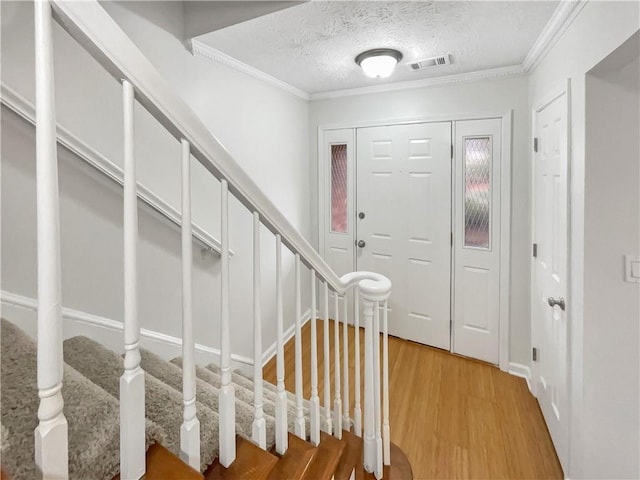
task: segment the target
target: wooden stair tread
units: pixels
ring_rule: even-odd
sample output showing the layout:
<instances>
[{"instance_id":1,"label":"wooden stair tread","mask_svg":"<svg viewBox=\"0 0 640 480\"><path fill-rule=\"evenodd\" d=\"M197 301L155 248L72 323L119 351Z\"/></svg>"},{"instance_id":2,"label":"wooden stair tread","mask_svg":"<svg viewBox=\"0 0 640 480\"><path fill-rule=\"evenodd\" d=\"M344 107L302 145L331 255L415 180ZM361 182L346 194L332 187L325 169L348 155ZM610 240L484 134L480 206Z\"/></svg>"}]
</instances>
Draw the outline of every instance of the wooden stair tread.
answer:
<instances>
[{"instance_id":1,"label":"wooden stair tread","mask_svg":"<svg viewBox=\"0 0 640 480\"><path fill-rule=\"evenodd\" d=\"M251 442L237 435L236 440L236 458L229 468L225 468L216 460L207 470L204 475L206 480L266 480L271 470L278 462L278 457L260 448Z\"/></svg>"},{"instance_id":2,"label":"wooden stair tread","mask_svg":"<svg viewBox=\"0 0 640 480\"><path fill-rule=\"evenodd\" d=\"M383 467L383 480L413 480L412 468L408 459L404 453L397 445L392 442L390 450L391 458L391 465ZM364 451L362 448L360 460L356 463L355 476L355 480L375 480L375 474L364 471L363 462L363 455Z\"/></svg>"},{"instance_id":3,"label":"wooden stair tread","mask_svg":"<svg viewBox=\"0 0 640 480\"><path fill-rule=\"evenodd\" d=\"M335 472L335 480L349 480L354 469L361 460L362 456L363 443L362 439L349 431L343 430L342 436L342 440L345 444L345 449L341 457Z\"/></svg>"},{"instance_id":4,"label":"wooden stair tread","mask_svg":"<svg viewBox=\"0 0 640 480\"><path fill-rule=\"evenodd\" d=\"M155 443L149 447L146 453L146 472L144 478L146 480L165 480L169 479L192 480L200 480L204 479L202 474L184 462L177 456L171 452L159 443ZM119 473L113 480L120 480Z\"/></svg>"},{"instance_id":5,"label":"wooden stair tread","mask_svg":"<svg viewBox=\"0 0 640 480\"><path fill-rule=\"evenodd\" d=\"M321 432L320 443L317 448L315 455L302 478L305 480L331 480L339 463L341 457L346 447L347 443L323 432Z\"/></svg>"},{"instance_id":6,"label":"wooden stair tread","mask_svg":"<svg viewBox=\"0 0 640 480\"><path fill-rule=\"evenodd\" d=\"M278 462L268 475L268 480L281 480L286 479L297 480L303 477L318 449L308 442L289 432L288 437L288 448L284 455L280 457ZM275 452L275 446L272 452Z\"/></svg>"}]
</instances>

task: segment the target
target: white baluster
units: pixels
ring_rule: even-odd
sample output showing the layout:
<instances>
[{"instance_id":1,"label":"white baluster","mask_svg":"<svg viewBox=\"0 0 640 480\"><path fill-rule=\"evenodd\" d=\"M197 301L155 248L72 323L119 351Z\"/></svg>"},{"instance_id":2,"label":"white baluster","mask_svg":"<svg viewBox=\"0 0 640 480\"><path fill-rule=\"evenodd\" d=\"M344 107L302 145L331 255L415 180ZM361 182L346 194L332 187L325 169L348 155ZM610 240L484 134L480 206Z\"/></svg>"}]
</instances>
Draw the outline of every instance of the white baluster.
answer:
<instances>
[{"instance_id":1,"label":"white baluster","mask_svg":"<svg viewBox=\"0 0 640 480\"><path fill-rule=\"evenodd\" d=\"M229 318L229 242L228 227L229 223L228 216L228 184L227 180L221 180L221 314L221 332L220 336L221 364L221 387L219 391L219 461L223 467L229 467L236 458L235 419L235 390L231 380L231 346Z\"/></svg>"},{"instance_id":2,"label":"white baluster","mask_svg":"<svg viewBox=\"0 0 640 480\"><path fill-rule=\"evenodd\" d=\"M332 434L331 401L330 382L331 384L330 371L330 349L329 326L329 288L327 283L323 280L324 292L324 319L323 324L324 330L323 341L324 353L323 357L324 369L324 398L326 433Z\"/></svg>"},{"instance_id":3,"label":"white baluster","mask_svg":"<svg viewBox=\"0 0 640 480\"><path fill-rule=\"evenodd\" d=\"M355 360L354 379L354 385L355 389L354 396L354 434L360 437L362 434L362 423L361 400L361 373L360 350L360 296L359 289L355 287L354 292L354 356Z\"/></svg>"},{"instance_id":4,"label":"white baluster","mask_svg":"<svg viewBox=\"0 0 640 480\"><path fill-rule=\"evenodd\" d=\"M334 436L340 440L342 437L342 406L340 380L340 344L339 297L336 292L334 295L334 306L335 310L334 321L334 373L335 387L334 410Z\"/></svg>"},{"instance_id":5,"label":"white baluster","mask_svg":"<svg viewBox=\"0 0 640 480\"><path fill-rule=\"evenodd\" d=\"M200 424L197 417L196 398L196 371L194 355L194 343L192 319L192 228L191 213L190 146L188 141L181 139L182 153L182 230L182 331L183 379L183 421L180 432L181 446L181 459L198 471L200 467Z\"/></svg>"},{"instance_id":6,"label":"white baluster","mask_svg":"<svg viewBox=\"0 0 640 480\"><path fill-rule=\"evenodd\" d=\"M347 431L351 430L349 412L350 408L349 403L349 364L348 341L348 317L347 313L348 307L347 295L343 295L343 313L342 317L343 327L343 398L342 402L343 406L342 408L343 414L343 429Z\"/></svg>"},{"instance_id":7,"label":"white baluster","mask_svg":"<svg viewBox=\"0 0 640 480\"><path fill-rule=\"evenodd\" d=\"M310 410L310 441L315 446L319 445L320 439L320 412L319 407L318 384L317 343L317 326L316 287L316 274L314 270L311 270L311 387Z\"/></svg>"},{"instance_id":8,"label":"white baluster","mask_svg":"<svg viewBox=\"0 0 640 480\"><path fill-rule=\"evenodd\" d=\"M285 376L284 355L283 296L282 273L281 248L281 237L278 233L276 236L276 308L277 330L277 353L276 357L277 369L276 425L276 452L281 455L285 453L288 447L288 440L287 399L284 382Z\"/></svg>"},{"instance_id":9,"label":"white baluster","mask_svg":"<svg viewBox=\"0 0 640 480\"><path fill-rule=\"evenodd\" d=\"M263 406L262 345L261 304L260 249L260 220L258 212L254 212L253 217L254 249L253 291L254 293L253 303L254 323L254 420L252 426L252 438L254 442L263 449L266 449L266 421L264 417Z\"/></svg>"},{"instance_id":10,"label":"white baluster","mask_svg":"<svg viewBox=\"0 0 640 480\"><path fill-rule=\"evenodd\" d=\"M364 346L365 350L364 391L364 438L363 442L364 446L364 467L367 472L374 472L376 465L376 451L374 425L375 420L374 407L374 383L373 326L373 317L374 301L368 299L363 294L363 311L365 326L365 335Z\"/></svg>"},{"instance_id":11,"label":"white baluster","mask_svg":"<svg viewBox=\"0 0 640 480\"><path fill-rule=\"evenodd\" d=\"M389 412L389 371L388 348L388 302L386 299L383 305L383 356L382 360L383 376L383 439L384 461L384 465L390 465L390 435Z\"/></svg>"},{"instance_id":12,"label":"white baluster","mask_svg":"<svg viewBox=\"0 0 640 480\"><path fill-rule=\"evenodd\" d=\"M301 319L301 299L300 276L300 257L298 253L295 256L295 382L296 410L295 433L301 439L306 440L305 423L303 404L303 381L302 348Z\"/></svg>"},{"instance_id":13,"label":"white baluster","mask_svg":"<svg viewBox=\"0 0 640 480\"><path fill-rule=\"evenodd\" d=\"M60 241L58 178L53 64L51 10L49 2L44 0L36 0L35 5L36 102L37 217L38 308L37 333L37 382L40 401L38 411L39 422L35 432L35 460L45 478L68 478L68 427L63 411L62 385L63 373L61 294Z\"/></svg>"},{"instance_id":14,"label":"white baluster","mask_svg":"<svg viewBox=\"0 0 640 480\"><path fill-rule=\"evenodd\" d=\"M375 475L377 479L382 478L383 472L383 455L381 431L381 417L380 380L381 375L380 364L380 332L379 313L380 307L379 302L375 302L374 312L373 335L374 375L374 401L375 423L375 434L376 460Z\"/></svg>"},{"instance_id":15,"label":"white baluster","mask_svg":"<svg viewBox=\"0 0 640 480\"><path fill-rule=\"evenodd\" d=\"M137 188L134 149L134 88L126 79L123 83L124 134L124 305L124 372L120 380L120 437L121 469L123 478L138 478L145 472L145 384L144 373L140 365L139 341L140 333L137 305L137 239L138 235L137 214Z\"/></svg>"}]
</instances>

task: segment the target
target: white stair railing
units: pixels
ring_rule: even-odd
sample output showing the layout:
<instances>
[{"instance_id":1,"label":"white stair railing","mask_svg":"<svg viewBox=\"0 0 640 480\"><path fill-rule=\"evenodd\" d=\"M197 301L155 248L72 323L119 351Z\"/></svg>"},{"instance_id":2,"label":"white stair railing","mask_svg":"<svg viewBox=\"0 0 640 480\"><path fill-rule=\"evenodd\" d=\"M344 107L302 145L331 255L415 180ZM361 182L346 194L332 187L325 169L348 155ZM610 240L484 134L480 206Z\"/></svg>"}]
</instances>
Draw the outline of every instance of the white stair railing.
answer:
<instances>
[{"instance_id":1,"label":"white stair railing","mask_svg":"<svg viewBox=\"0 0 640 480\"><path fill-rule=\"evenodd\" d=\"M267 449L266 442L266 423L263 410L263 384L262 361L262 329L261 306L260 249L260 220L258 212L253 212L254 249L253 253L254 259L253 282L254 280L254 300L253 298L254 318L254 420L252 426L252 438L254 442L263 449Z\"/></svg>"},{"instance_id":2,"label":"white stair railing","mask_svg":"<svg viewBox=\"0 0 640 480\"><path fill-rule=\"evenodd\" d=\"M37 233L38 308L37 331L37 384L40 401L38 411L38 425L35 431L35 461L40 470L47 473L51 478L66 478L68 474L68 426L63 411L62 385L63 375L61 288L60 236L56 124L54 97L53 46L51 11L49 2L37 0L35 4L35 39L36 97Z\"/></svg>"},{"instance_id":3,"label":"white stair railing","mask_svg":"<svg viewBox=\"0 0 640 480\"><path fill-rule=\"evenodd\" d=\"M58 21L113 77L122 82L124 114L124 259L125 266L124 369L120 384L121 426L121 479L139 479L145 474L145 389L139 349L140 331L137 303L137 200L134 149L134 107L137 101L181 143L182 260L183 420L181 431L181 457L192 466L199 467L200 428L197 416L192 307L192 250L190 162L192 157L221 182L220 338L221 384L219 392L219 462L226 468L236 460L235 395L231 372L231 333L229 302L229 194L233 196L253 214L254 243L253 296L255 402L252 438L261 448L266 448L266 424L263 412L260 265L260 228L264 225L276 238L276 329L277 345L276 452L285 454L288 444L287 398L285 388L282 246L295 255L295 403L296 409L295 434L319 445L321 428L340 439L343 429L360 434L364 426L364 468L381 479L383 464L390 464L388 369L387 299L392 286L386 277L372 272L353 272L339 277L271 202L160 75L97 1L74 2L35 0L36 60L38 239L38 387L41 400L36 431L36 461L45 478L66 478L68 474L67 422L63 414L62 389L62 331L60 283L59 224L51 24L53 6ZM311 369L310 432L306 432L303 403L301 296L301 269L303 264L311 270ZM316 290L318 278L322 285L321 297L324 332L324 426L319 413ZM349 393L348 301L353 294L354 308L355 399L354 418L350 418ZM332 406L329 313L330 290L334 298L334 364L335 398ZM359 327L365 325L365 365L361 368ZM380 363L380 305L384 305L382 324L382 371ZM364 417L361 411L360 374L364 374ZM340 316L343 323L342 367L340 351Z\"/></svg>"},{"instance_id":4,"label":"white stair railing","mask_svg":"<svg viewBox=\"0 0 640 480\"><path fill-rule=\"evenodd\" d=\"M134 112L135 102L133 85L124 79L123 86L124 135L124 345L125 352L124 361L124 372L120 380L120 407L121 429L120 443L121 455L121 468L123 478L138 478L145 470L144 456L145 448L145 382L144 373L140 365L141 358L139 350L140 330L137 302L137 251L138 231L137 208L137 189L134 140Z\"/></svg>"},{"instance_id":5,"label":"white stair railing","mask_svg":"<svg viewBox=\"0 0 640 480\"><path fill-rule=\"evenodd\" d=\"M300 260L299 254L295 254L295 259L295 383L296 407L295 434L300 438L306 440L305 423L303 404L303 373L302 350L301 311Z\"/></svg>"},{"instance_id":6,"label":"white stair railing","mask_svg":"<svg viewBox=\"0 0 640 480\"><path fill-rule=\"evenodd\" d=\"M282 253L281 236L277 233L276 238L276 333L277 336L276 367L277 390L275 418L276 422L276 450L278 454L283 455L286 451L288 447L288 436L287 399L285 388L285 373L284 340L283 293L282 266Z\"/></svg>"},{"instance_id":7,"label":"white stair railing","mask_svg":"<svg viewBox=\"0 0 640 480\"><path fill-rule=\"evenodd\" d=\"M340 310L339 297L336 292L334 296L334 373L335 387L334 410L334 436L340 440L342 437L342 411L341 388L340 365L340 327L339 314Z\"/></svg>"},{"instance_id":8,"label":"white stair railing","mask_svg":"<svg viewBox=\"0 0 640 480\"><path fill-rule=\"evenodd\" d=\"M182 279L182 320L183 392L183 421L180 434L181 450L181 459L195 469L200 469L200 424L197 416L196 397L196 368L194 356L195 343L193 334L192 303L192 238L190 161L191 163L190 146L187 140L181 139L181 178L182 182L181 195L182 212L181 217Z\"/></svg>"}]
</instances>

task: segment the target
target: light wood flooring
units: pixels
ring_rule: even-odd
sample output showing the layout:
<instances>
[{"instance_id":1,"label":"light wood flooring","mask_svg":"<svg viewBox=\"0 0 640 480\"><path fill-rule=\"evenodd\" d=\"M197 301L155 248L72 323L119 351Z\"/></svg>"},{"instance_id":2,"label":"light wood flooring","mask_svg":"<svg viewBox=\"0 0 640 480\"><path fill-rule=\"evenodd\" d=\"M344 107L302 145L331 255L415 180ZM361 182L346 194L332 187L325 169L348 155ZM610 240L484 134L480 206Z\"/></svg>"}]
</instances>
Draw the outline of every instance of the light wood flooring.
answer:
<instances>
[{"instance_id":1,"label":"light wood flooring","mask_svg":"<svg viewBox=\"0 0 640 480\"><path fill-rule=\"evenodd\" d=\"M447 352L389 336L390 425L392 441L402 448L411 463L415 480L472 478L479 479L562 479L563 474L536 399L529 392L525 380L505 373L490 365L453 355ZM310 395L310 321L303 328L303 359L304 395L307 400ZM287 390L294 392L294 339L285 346L285 381ZM320 400L323 404L323 322L318 320L318 372ZM349 327L350 383L350 411L352 416L354 401L354 329ZM264 368L265 380L276 384L276 362L274 357ZM331 364L331 402L334 398L333 361L333 322L330 322ZM364 352L361 348L360 355L364 366ZM342 325L340 345L342 359ZM363 340L363 329L359 333Z\"/></svg>"}]
</instances>

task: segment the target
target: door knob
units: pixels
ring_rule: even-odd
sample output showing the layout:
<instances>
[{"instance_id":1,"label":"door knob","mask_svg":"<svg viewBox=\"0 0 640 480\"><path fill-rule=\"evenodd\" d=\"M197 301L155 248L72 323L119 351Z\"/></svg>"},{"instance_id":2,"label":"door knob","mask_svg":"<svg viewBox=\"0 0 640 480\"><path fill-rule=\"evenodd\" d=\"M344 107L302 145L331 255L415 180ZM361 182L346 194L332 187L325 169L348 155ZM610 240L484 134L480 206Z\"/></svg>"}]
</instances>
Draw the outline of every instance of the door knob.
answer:
<instances>
[{"instance_id":1,"label":"door knob","mask_svg":"<svg viewBox=\"0 0 640 480\"><path fill-rule=\"evenodd\" d=\"M357 242L357 246L360 248L364 248L366 244L364 240L361 240Z\"/></svg>"},{"instance_id":2,"label":"door knob","mask_svg":"<svg viewBox=\"0 0 640 480\"><path fill-rule=\"evenodd\" d=\"M548 301L549 306L553 307L555 306L559 306L561 310L565 311L565 301L563 297L553 298L554 297L549 297L547 301Z\"/></svg>"},{"instance_id":3,"label":"door knob","mask_svg":"<svg viewBox=\"0 0 640 480\"><path fill-rule=\"evenodd\" d=\"M365 217L365 213L363 212L359 212L358 216L360 220L361 219L364 219Z\"/></svg>"}]
</instances>

